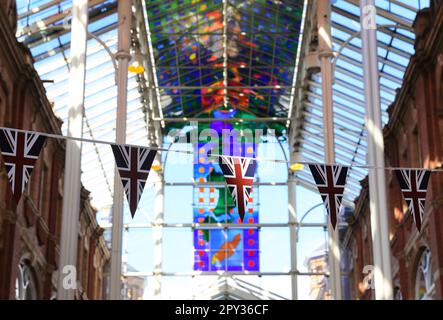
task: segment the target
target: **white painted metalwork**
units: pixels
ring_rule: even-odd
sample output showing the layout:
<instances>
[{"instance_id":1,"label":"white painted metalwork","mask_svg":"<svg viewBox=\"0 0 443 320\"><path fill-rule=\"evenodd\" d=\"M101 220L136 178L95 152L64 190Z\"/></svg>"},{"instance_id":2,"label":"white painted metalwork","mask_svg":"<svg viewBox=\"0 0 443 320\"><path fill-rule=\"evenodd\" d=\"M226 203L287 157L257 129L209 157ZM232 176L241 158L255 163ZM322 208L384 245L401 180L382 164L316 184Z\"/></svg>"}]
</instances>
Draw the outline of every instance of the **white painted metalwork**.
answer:
<instances>
[{"instance_id":1,"label":"white painted metalwork","mask_svg":"<svg viewBox=\"0 0 443 320\"><path fill-rule=\"evenodd\" d=\"M129 52L131 44L131 39L132 1L119 1L118 6L118 51L115 56L118 63L117 90L118 90L117 99L116 138L116 143L121 144L126 143L127 101L128 65L131 57ZM121 299L121 271L122 265L123 215L124 192L121 180L117 168L115 168L114 179L114 198L112 214L112 233L111 256L110 296L110 299Z\"/></svg>"},{"instance_id":2,"label":"white painted metalwork","mask_svg":"<svg viewBox=\"0 0 443 320\"><path fill-rule=\"evenodd\" d=\"M367 164L375 166L384 166L384 140L382 130L382 120L380 100L380 93L377 56L376 15L376 9L374 0L362 0L360 3L362 31L363 71L365 90L365 102L366 110L365 125L368 132L368 153ZM372 242L372 246L374 269L375 296L377 300L393 299L393 290L391 266L391 256L388 224L389 222L387 204L386 173L382 170L369 170L369 200Z\"/></svg>"},{"instance_id":3,"label":"white painted metalwork","mask_svg":"<svg viewBox=\"0 0 443 320\"><path fill-rule=\"evenodd\" d=\"M64 184L63 190L64 194L63 201L62 222L58 279L57 295L59 300L74 300L76 285L68 287L65 277L74 276L65 271L66 266L72 272L72 268L76 268L77 264L78 226L80 208L81 178L81 164L82 142L71 140L67 140L66 144ZM83 128L84 101L85 85L87 35L88 17L88 4L87 0L74 0L72 8L73 18L72 17L71 48L71 61L69 94L70 100L67 136L81 137Z\"/></svg>"}]
</instances>

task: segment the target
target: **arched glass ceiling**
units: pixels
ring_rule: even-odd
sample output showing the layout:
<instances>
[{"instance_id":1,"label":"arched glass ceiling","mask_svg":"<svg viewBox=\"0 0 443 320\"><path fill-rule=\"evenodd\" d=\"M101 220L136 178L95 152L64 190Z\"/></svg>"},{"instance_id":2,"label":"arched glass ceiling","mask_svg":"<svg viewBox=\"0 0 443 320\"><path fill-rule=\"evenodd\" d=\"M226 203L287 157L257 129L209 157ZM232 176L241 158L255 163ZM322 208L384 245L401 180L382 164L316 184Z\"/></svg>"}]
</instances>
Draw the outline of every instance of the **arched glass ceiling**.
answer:
<instances>
[{"instance_id":1,"label":"arched glass ceiling","mask_svg":"<svg viewBox=\"0 0 443 320\"><path fill-rule=\"evenodd\" d=\"M154 0L146 2L147 17L155 60L158 83L162 94L170 97L169 102L163 106L163 116L169 118L213 117L213 110L226 110L235 109L255 117L287 117L294 73L303 8L303 0L257 0L253 1L227 0L202 1L186 0L168 1Z\"/></svg>"},{"instance_id":2,"label":"arched glass ceiling","mask_svg":"<svg viewBox=\"0 0 443 320\"><path fill-rule=\"evenodd\" d=\"M166 1L136 1L138 8L144 7L148 37L138 36L143 45L153 50L154 62L147 62L156 72L149 88L160 95L157 100L153 94L152 105L159 110L154 114L167 118L186 117L211 117L214 109L238 109L237 117L288 117L303 6L303 0L281 1L274 0L242 1L202 1L188 0ZM67 126L70 42L70 30L54 29L43 31L46 27L63 26L63 22L69 22L72 0L17 0L17 6L19 18L17 35L18 39L30 48L35 60L35 66L45 85L49 99L54 102L54 111L64 121L63 132ZM96 40L88 39L84 133L85 138L115 141L116 91L113 66L107 52ZM91 192L94 204L100 209L109 207L112 202L113 176L113 159L106 145L94 144L84 144L82 161L83 183ZM99 37L115 53L117 46L117 0L91 0L88 31ZM141 102L142 88L133 75L128 84L128 142L148 145L148 133L146 115L148 106ZM166 122L166 130L172 127L182 127L186 122ZM280 132L284 132L286 122L275 124Z\"/></svg>"},{"instance_id":3,"label":"arched glass ceiling","mask_svg":"<svg viewBox=\"0 0 443 320\"><path fill-rule=\"evenodd\" d=\"M337 60L333 88L334 123L336 162L345 165L366 165L367 134L364 125L364 114L365 116L363 73L361 48L362 43L358 34L342 51ZM401 27L377 28L379 72L380 71L381 106L383 113L383 123L387 123L388 117L386 110L388 106L395 99L395 90L401 86L404 73L411 57L414 53L414 42L415 36L410 28L418 10L429 6L429 1L377 1L377 25L397 25ZM302 95L306 97L296 106L300 119L295 134L295 142L302 154L305 161L324 162L321 74L315 74L303 80L306 85ZM333 50L337 53L349 38L360 31L360 9L358 0L339 0L333 1L332 12L332 26ZM360 191L360 181L368 174L366 169L353 167L349 173L345 197L346 201L350 206ZM309 171L305 169L296 174L299 182L309 188L313 188L313 182ZM304 68L302 62L299 68ZM307 45L306 40L302 45Z\"/></svg>"},{"instance_id":4,"label":"arched glass ceiling","mask_svg":"<svg viewBox=\"0 0 443 320\"><path fill-rule=\"evenodd\" d=\"M305 160L323 162L321 75L313 75L304 83L299 69L297 83L293 81L303 7L303 0L211 1L179 0L175 1L143 1L149 38L144 39L153 51L157 93L161 106L156 114L169 118L210 117L213 109L239 108L241 114L258 118L275 117L288 117L292 99L292 84L305 85L303 103L294 103L301 120L297 125L296 140ZM53 25L61 25L70 12L72 0L17 0L19 20L17 35L19 40L28 45L35 59L36 69L45 83L49 98L54 101L54 110L65 121L67 111L70 32L51 30L42 33L39 29ZM337 62L333 89L336 154L338 164L366 164L366 133L363 123L365 113L362 74L361 40L357 36L343 51ZM91 38L88 42L88 53L84 137L111 141L115 139L116 94L113 65L105 50ZM382 110L386 111L387 106L393 101L396 88L401 86L404 72L413 52L414 34L410 31L391 27L377 31ZM85 144L83 158L83 183L91 191L98 209L112 204L113 162L105 145ZM90 0L90 30L115 51L117 43L117 0ZM335 52L353 34L360 29L358 0L338 0L333 2L332 31ZM142 102L139 83L133 75L129 80L128 105L128 142L146 145L148 140L146 113L148 106ZM418 9L429 6L429 0L379 0L377 4L377 23L383 25L396 24L410 28ZM346 196L351 203L359 193L361 180L367 174L365 169L354 168L350 171ZM298 181L311 189L313 182L309 172L305 170L297 173ZM166 122L167 127L182 126L183 122ZM103 193L103 185L107 185L107 192Z\"/></svg>"},{"instance_id":5,"label":"arched glass ceiling","mask_svg":"<svg viewBox=\"0 0 443 320\"><path fill-rule=\"evenodd\" d=\"M19 18L17 36L19 40L29 47L34 58L37 71L44 82L49 100L54 102L54 111L63 121L63 133L67 126L70 43L71 35L69 30L56 29L41 30L47 27L62 26L66 18L69 23L72 0L67 1L55 0L17 0L17 9ZM117 97L117 92L115 84L115 71L110 57L102 45L93 39L89 38L87 46L87 53L84 130L83 138L110 141L115 141L115 124ZM82 181L85 187L90 190L94 205L100 210L109 208L112 203L114 168L114 162L108 145L87 143L83 145L82 166ZM113 52L117 52L117 1L91 0L89 4L89 22L88 31L99 37L109 48ZM148 134L146 116L146 104L142 104L139 84L135 76L130 74L128 84L127 139L128 143L148 145Z\"/></svg>"}]
</instances>

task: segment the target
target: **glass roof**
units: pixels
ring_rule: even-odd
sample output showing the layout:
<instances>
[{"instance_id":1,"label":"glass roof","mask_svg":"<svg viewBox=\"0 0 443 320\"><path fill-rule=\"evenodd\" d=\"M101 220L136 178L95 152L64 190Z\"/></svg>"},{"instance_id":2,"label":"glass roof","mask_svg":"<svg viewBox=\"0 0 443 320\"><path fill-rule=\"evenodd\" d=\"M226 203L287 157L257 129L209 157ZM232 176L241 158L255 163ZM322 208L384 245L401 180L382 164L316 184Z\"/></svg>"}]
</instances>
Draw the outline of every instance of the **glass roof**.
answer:
<instances>
[{"instance_id":1,"label":"glass roof","mask_svg":"<svg viewBox=\"0 0 443 320\"><path fill-rule=\"evenodd\" d=\"M166 123L165 132L174 127L182 127L192 118L212 117L216 110L229 113L236 109L236 118L282 118L281 123L267 122L269 126L275 125L285 134L286 119L296 112L301 116L301 122L294 122L296 141L305 161L323 162L321 75L316 73L307 79L301 79L302 62L296 64L304 7L303 0L258 0L254 1L226 0L203 1L191 0L161 1L157 0L137 1L139 5L143 2L147 36L138 40L147 42L152 51L153 63L149 62L156 80L147 87L159 96L160 107L157 113ZM35 60L35 66L45 85L49 99L54 101L54 109L60 118L67 120L70 31L61 29L42 31L46 26L62 26L65 18L69 19L72 0L17 0L19 19L17 37L30 48ZM361 40L357 35L343 50L337 61L333 89L336 154L336 162L348 165L364 165L366 161L366 131L364 127L364 98L362 72ZM418 9L429 6L429 0L379 0L377 4L377 23L381 25L398 25L404 28L390 27L377 31L382 110L385 123L389 119L385 111L394 98L396 88L401 86L404 73L414 49L414 34L409 30ZM113 65L106 51L95 39L88 39L84 138L115 141L116 91ZM94 203L100 209L107 209L112 203L114 164L106 145L85 144L82 157L83 183L91 191ZM148 145L147 106L138 76L130 75L128 87L128 143ZM100 38L115 53L117 45L117 0L91 0L89 31ZM360 28L358 0L337 0L333 2L332 29L335 52ZM354 167L350 170L345 199L351 204L360 191L360 180L366 176L366 170ZM313 189L313 181L307 169L297 173L297 179L303 185ZM294 97L295 87L303 85L304 90L299 104ZM306 42L303 34L302 53ZM171 118L184 120L171 122ZM309 8L312 1L306 1ZM107 192L102 192L105 184Z\"/></svg>"},{"instance_id":2,"label":"glass roof","mask_svg":"<svg viewBox=\"0 0 443 320\"><path fill-rule=\"evenodd\" d=\"M366 165L367 133L364 124L365 109L362 58L361 48L362 44L360 36L356 33L360 31L360 15L359 0L339 0L333 1L331 18L332 22L333 52L342 52L336 60L335 77L333 85L334 126L336 162L345 165ZM387 123L388 117L386 110L395 97L395 90L401 86L404 73L411 57L414 53L414 43L415 37L411 27L417 11L422 8L429 6L429 1L389 1L376 1L378 31L377 31L381 105L383 113L383 123ZM304 81L306 85L302 95L306 98L297 105L301 120L295 131L295 143L302 154L303 160L310 162L324 162L321 73L299 80ZM361 189L360 182L367 174L367 170L353 166L349 172L345 196L346 203L352 206ZM312 188L313 181L308 169L296 173L298 181L302 184ZM342 48L348 40L349 44ZM398 27L383 27L394 25ZM300 62L300 68L305 67Z\"/></svg>"},{"instance_id":3,"label":"glass roof","mask_svg":"<svg viewBox=\"0 0 443 320\"><path fill-rule=\"evenodd\" d=\"M216 110L237 110L255 116L287 117L289 108L288 104L293 78L304 1L299 0L285 1L271 0L246 1L232 0L199 1L191 0L166 1L145 1L159 87L163 95L171 96L170 102L162 108L164 117L209 117Z\"/></svg>"},{"instance_id":4,"label":"glass roof","mask_svg":"<svg viewBox=\"0 0 443 320\"><path fill-rule=\"evenodd\" d=\"M67 125L69 74L70 40L71 36L70 31L62 28L64 21L69 23L72 0L66 1L47 1L17 0L17 9L19 17L17 34L18 40L26 44L30 49L35 60L35 68L44 82L49 100L54 102L55 113L64 121L62 129L66 132ZM93 39L89 38L87 48L87 54L84 128L83 138L108 141L115 141L115 124L117 97L117 92L115 84L115 71L111 58L102 45ZM108 210L112 203L114 164L108 145L84 143L83 147L82 162L82 181L85 187L90 190L94 205L100 210ZM90 11L88 31L101 39L113 53L117 51L117 1L94 0L89 2ZM127 142L147 146L148 129L145 115L146 107L143 103L137 78L134 74L130 74L128 84ZM60 28L41 31L49 26L57 26Z\"/></svg>"},{"instance_id":5,"label":"glass roof","mask_svg":"<svg viewBox=\"0 0 443 320\"><path fill-rule=\"evenodd\" d=\"M143 76L129 75L128 88L127 143L149 146L152 135L149 114L164 122L163 133L189 125L190 119L215 118L255 118L242 124L247 126L276 128L283 139L291 136L304 161L324 162L321 74L306 76L304 58L311 40L307 26L314 1L292 0L219 0L208 1L188 0L161 1L156 0L133 0L137 8L134 13L144 26L134 25L138 39L132 39L145 55L147 70ZM360 37L349 38L360 30L359 0L333 0L332 13L333 50L341 53L336 62L333 89L334 123L336 162L345 165L366 165L367 133L364 124L364 88ZM70 32L62 28L64 23L69 22L72 0L16 0L19 18L17 38L29 47L35 60L35 67L45 85L48 97L53 102L56 114L65 121L62 130L66 132L68 107ZM394 101L397 88L401 87L404 73L414 50L414 35L410 28L418 10L429 6L429 0L377 0L377 24L391 26L379 28L377 32L381 103L384 124L388 121L387 106ZM86 95L83 138L115 142L115 126L117 95L114 66L108 53L95 39L89 37L87 51ZM261 188L261 207L274 215L263 215L262 223L279 221L285 228L262 228L261 235L274 241L261 241L261 255L270 265L261 265L261 271L275 271L273 262L278 261L284 271L289 262L289 237L286 202L274 204L276 198L285 199L287 192L283 182L286 178L286 166L281 162L275 174L262 182L270 184ZM93 203L99 211L98 219L105 224L112 204L114 161L108 145L84 143L82 159L82 182L91 193ZM117 51L117 0L89 0L90 13L88 30L106 44L113 53ZM175 181L165 187L165 200L181 187L179 194L174 194L174 201L166 200L165 212L174 210L174 215L165 214L166 223L182 223L188 209L185 202L192 194L170 177L185 169L172 161L177 154L171 153L165 180ZM192 251L191 228L175 229L165 227L165 270L176 271L167 264L183 269L171 256L178 243ZM145 240L152 230L136 231L128 234L126 243L130 264L132 256L144 256L151 272L153 244ZM351 207L360 190L360 181L368 174L364 168L352 167L349 173L344 202ZM326 234L320 223L318 228L299 232L303 248L297 252L301 264L300 254ZM264 281L291 289L289 273L283 276L257 276L257 285L265 289ZM297 212L304 212L313 203L322 202L317 192L305 192L297 203ZM146 217L154 202L154 192L145 192L145 206L132 223L151 221ZM305 188L316 190L308 167L296 173L297 182ZM319 206L314 218L310 215L308 223L325 220L323 208ZM280 251L275 249L275 240L279 243ZM168 286L175 292L178 285ZM287 255L272 255L285 251Z\"/></svg>"}]
</instances>

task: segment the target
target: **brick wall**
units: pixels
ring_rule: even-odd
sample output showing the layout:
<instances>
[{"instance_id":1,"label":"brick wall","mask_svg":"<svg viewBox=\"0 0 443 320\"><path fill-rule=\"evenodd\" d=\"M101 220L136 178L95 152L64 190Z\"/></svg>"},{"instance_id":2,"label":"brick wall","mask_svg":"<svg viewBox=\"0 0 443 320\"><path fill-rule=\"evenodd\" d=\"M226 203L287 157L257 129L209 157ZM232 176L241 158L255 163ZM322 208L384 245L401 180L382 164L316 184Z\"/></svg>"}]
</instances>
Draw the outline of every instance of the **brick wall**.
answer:
<instances>
[{"instance_id":1,"label":"brick wall","mask_svg":"<svg viewBox=\"0 0 443 320\"><path fill-rule=\"evenodd\" d=\"M63 177L65 150L64 142L49 138L34 169L27 189L17 207L13 203L2 161L0 161L0 274L5 276L0 276L0 299L15 299L15 286L19 263L25 263L31 269L36 283L36 298L49 299L55 296L58 264L63 194ZM28 50L15 39L16 18L15 13L15 1L0 1L0 80L0 126L10 127L57 134L61 134L61 121L53 114L51 103L47 100L45 90L32 64L32 57ZM109 259L109 253L102 236L103 230L96 224L95 211L89 202L89 193L82 189L80 228L83 250L79 259L89 261L84 272L78 272L80 286L76 295L79 298L102 299L103 268Z\"/></svg>"}]
</instances>

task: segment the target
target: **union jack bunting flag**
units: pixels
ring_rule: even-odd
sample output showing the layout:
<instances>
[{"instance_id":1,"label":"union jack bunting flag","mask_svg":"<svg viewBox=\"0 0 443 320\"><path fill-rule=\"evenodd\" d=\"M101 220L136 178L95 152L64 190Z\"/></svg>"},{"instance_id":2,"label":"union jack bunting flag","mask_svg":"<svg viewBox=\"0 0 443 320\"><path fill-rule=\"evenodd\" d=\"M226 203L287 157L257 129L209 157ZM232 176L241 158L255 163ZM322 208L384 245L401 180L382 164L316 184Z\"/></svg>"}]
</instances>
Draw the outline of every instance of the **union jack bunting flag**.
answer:
<instances>
[{"instance_id":1,"label":"union jack bunting flag","mask_svg":"<svg viewBox=\"0 0 443 320\"><path fill-rule=\"evenodd\" d=\"M332 227L335 229L337 223L337 219L342 201L344 191L347 177L348 167L336 165L325 165L313 164L309 166L310 170L324 203L331 222Z\"/></svg>"},{"instance_id":2,"label":"union jack bunting flag","mask_svg":"<svg viewBox=\"0 0 443 320\"><path fill-rule=\"evenodd\" d=\"M18 205L22 194L24 191L37 161L42 148L47 137L35 133L27 132L19 132L13 129L0 129L0 149L7 172L9 182L15 203Z\"/></svg>"},{"instance_id":3,"label":"union jack bunting flag","mask_svg":"<svg viewBox=\"0 0 443 320\"><path fill-rule=\"evenodd\" d=\"M395 173L397 177L404 197L408 206L409 210L413 217L418 231L420 231L423 219L425 207L425 203L428 184L431 172L432 171L426 170L396 169Z\"/></svg>"},{"instance_id":4,"label":"union jack bunting flag","mask_svg":"<svg viewBox=\"0 0 443 320\"><path fill-rule=\"evenodd\" d=\"M247 205L250 200L250 195L252 191L252 187L255 173L256 163L254 160L247 158L241 158L226 156L220 156L220 166L226 181L228 188L232 195L233 199L236 204L241 221L243 221Z\"/></svg>"},{"instance_id":5,"label":"union jack bunting flag","mask_svg":"<svg viewBox=\"0 0 443 320\"><path fill-rule=\"evenodd\" d=\"M134 217L139 202L141 197L153 162L156 155L157 150L150 150L146 148L138 147L133 147L121 145L111 145L120 177L127 197L132 217Z\"/></svg>"}]
</instances>

